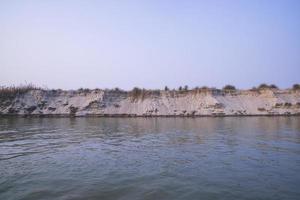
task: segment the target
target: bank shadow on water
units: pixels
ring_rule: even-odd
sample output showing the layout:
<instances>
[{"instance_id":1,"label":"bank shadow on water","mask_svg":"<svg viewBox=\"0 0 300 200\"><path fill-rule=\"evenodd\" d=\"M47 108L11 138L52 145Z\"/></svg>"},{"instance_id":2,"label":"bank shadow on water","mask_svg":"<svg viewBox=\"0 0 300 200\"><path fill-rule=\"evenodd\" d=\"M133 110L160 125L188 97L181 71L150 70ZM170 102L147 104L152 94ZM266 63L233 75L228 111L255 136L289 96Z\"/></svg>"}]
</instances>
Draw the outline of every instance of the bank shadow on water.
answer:
<instances>
[{"instance_id":1,"label":"bank shadow on water","mask_svg":"<svg viewBox=\"0 0 300 200\"><path fill-rule=\"evenodd\" d=\"M100 132L115 132L124 131L131 133L141 133L175 131L193 131L200 130L204 132L214 133L226 129L230 129L238 131L238 129L247 130L258 131L260 130L264 132L275 133L283 129L292 129L299 130L300 126L299 122L300 116L277 116L273 117L267 116L261 116L257 117L220 117L214 118L210 117L192 118L180 118L176 117L174 118L170 117L166 118L162 117L154 118L122 118L112 117L114 118L107 117L95 118L91 117L85 118L27 118L14 117L0 118L0 129L12 129L16 130L30 128L34 128L63 129L67 128L79 131L87 129L96 129Z\"/></svg>"},{"instance_id":2,"label":"bank shadow on water","mask_svg":"<svg viewBox=\"0 0 300 200\"><path fill-rule=\"evenodd\" d=\"M259 121L263 123L269 121L273 123L274 121L278 122L287 123L285 122L292 123L300 118L300 116L238 116L216 117L184 117L52 117L29 117L7 116L1 116L0 119L1 124L4 125L8 123L16 123L14 124L20 123L43 122L47 121L56 122L65 122L70 121L69 125L75 122L104 122L102 123L112 122L117 123L122 121L138 123L146 125L147 124L162 122L167 123L179 122L181 123L185 122L189 123L202 122L200 123L207 122L230 122L238 120L241 121L250 121L250 123Z\"/></svg>"}]
</instances>

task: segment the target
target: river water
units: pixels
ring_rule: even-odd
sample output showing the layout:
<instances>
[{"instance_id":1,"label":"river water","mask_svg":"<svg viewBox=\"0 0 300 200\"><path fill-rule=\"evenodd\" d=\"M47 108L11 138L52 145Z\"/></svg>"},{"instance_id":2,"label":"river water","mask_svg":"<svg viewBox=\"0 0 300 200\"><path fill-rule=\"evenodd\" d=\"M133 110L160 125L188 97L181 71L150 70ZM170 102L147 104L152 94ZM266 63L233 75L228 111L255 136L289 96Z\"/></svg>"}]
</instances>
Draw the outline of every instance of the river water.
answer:
<instances>
[{"instance_id":1,"label":"river water","mask_svg":"<svg viewBox=\"0 0 300 200\"><path fill-rule=\"evenodd\" d=\"M98 199L102 200L111 199L133 200L138 199L151 199L155 200L166 199L208 199L279 199L300 199L300 117L254 117L196 118L14 118L0 118L0 200L71 199Z\"/></svg>"}]
</instances>

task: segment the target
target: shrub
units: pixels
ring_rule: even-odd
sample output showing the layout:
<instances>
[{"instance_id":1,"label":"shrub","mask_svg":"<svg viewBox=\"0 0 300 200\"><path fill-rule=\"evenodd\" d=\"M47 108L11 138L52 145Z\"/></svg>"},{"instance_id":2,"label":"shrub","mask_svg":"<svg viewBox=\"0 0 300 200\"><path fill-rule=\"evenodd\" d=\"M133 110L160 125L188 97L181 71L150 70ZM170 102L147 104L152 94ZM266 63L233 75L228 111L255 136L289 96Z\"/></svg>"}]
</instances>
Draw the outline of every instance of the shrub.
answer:
<instances>
[{"instance_id":1,"label":"shrub","mask_svg":"<svg viewBox=\"0 0 300 200\"><path fill-rule=\"evenodd\" d=\"M85 93L85 94L90 92L92 91L88 88L79 88L78 91L80 93ZM59 92L59 90L55 90L55 92Z\"/></svg>"},{"instance_id":2,"label":"shrub","mask_svg":"<svg viewBox=\"0 0 300 200\"><path fill-rule=\"evenodd\" d=\"M166 85L164 89L165 91L169 91L169 89Z\"/></svg>"},{"instance_id":3,"label":"shrub","mask_svg":"<svg viewBox=\"0 0 300 200\"><path fill-rule=\"evenodd\" d=\"M293 105L291 103L287 102L283 105L286 107L291 107Z\"/></svg>"},{"instance_id":4,"label":"shrub","mask_svg":"<svg viewBox=\"0 0 300 200\"><path fill-rule=\"evenodd\" d=\"M223 90L226 91L235 91L236 90L235 86L231 85L227 85L223 87Z\"/></svg>"},{"instance_id":5,"label":"shrub","mask_svg":"<svg viewBox=\"0 0 300 200\"><path fill-rule=\"evenodd\" d=\"M133 97L137 97L141 95L142 93L142 89L138 88L139 87L134 87L131 92L131 94Z\"/></svg>"},{"instance_id":6,"label":"shrub","mask_svg":"<svg viewBox=\"0 0 300 200\"><path fill-rule=\"evenodd\" d=\"M203 86L199 89L202 90L208 90L210 89L206 86Z\"/></svg>"},{"instance_id":7,"label":"shrub","mask_svg":"<svg viewBox=\"0 0 300 200\"><path fill-rule=\"evenodd\" d=\"M89 93L91 90L88 88L86 88L82 91L85 93Z\"/></svg>"},{"instance_id":8,"label":"shrub","mask_svg":"<svg viewBox=\"0 0 300 200\"><path fill-rule=\"evenodd\" d=\"M199 87L196 87L191 90L193 93L197 93L201 91L200 90Z\"/></svg>"},{"instance_id":9,"label":"shrub","mask_svg":"<svg viewBox=\"0 0 300 200\"><path fill-rule=\"evenodd\" d=\"M70 106L69 109L69 114L72 116L74 116L78 110L78 107Z\"/></svg>"},{"instance_id":10,"label":"shrub","mask_svg":"<svg viewBox=\"0 0 300 200\"><path fill-rule=\"evenodd\" d=\"M264 82L262 85L261 83L258 87L258 89L266 89L270 87L266 84Z\"/></svg>"},{"instance_id":11,"label":"shrub","mask_svg":"<svg viewBox=\"0 0 300 200\"><path fill-rule=\"evenodd\" d=\"M188 85L185 85L184 88L185 91L189 90L188 89Z\"/></svg>"},{"instance_id":12,"label":"shrub","mask_svg":"<svg viewBox=\"0 0 300 200\"><path fill-rule=\"evenodd\" d=\"M181 86L177 89L180 91L182 91L182 86Z\"/></svg>"},{"instance_id":13,"label":"shrub","mask_svg":"<svg viewBox=\"0 0 300 200\"><path fill-rule=\"evenodd\" d=\"M144 97L146 97L150 95L156 95L157 96L161 94L161 91L157 89L153 90L144 90L144 95L145 93Z\"/></svg>"},{"instance_id":14,"label":"shrub","mask_svg":"<svg viewBox=\"0 0 300 200\"><path fill-rule=\"evenodd\" d=\"M293 87L294 90L300 90L300 84L294 84Z\"/></svg>"},{"instance_id":15,"label":"shrub","mask_svg":"<svg viewBox=\"0 0 300 200\"><path fill-rule=\"evenodd\" d=\"M271 89L278 89L278 87L276 85L272 84L269 86Z\"/></svg>"},{"instance_id":16,"label":"shrub","mask_svg":"<svg viewBox=\"0 0 300 200\"><path fill-rule=\"evenodd\" d=\"M279 108L284 104L282 103L276 103L275 106L275 108Z\"/></svg>"},{"instance_id":17,"label":"shrub","mask_svg":"<svg viewBox=\"0 0 300 200\"><path fill-rule=\"evenodd\" d=\"M205 93L211 90L211 89L206 86L202 86L204 87L199 88L199 91Z\"/></svg>"},{"instance_id":18,"label":"shrub","mask_svg":"<svg viewBox=\"0 0 300 200\"><path fill-rule=\"evenodd\" d=\"M249 90L252 91L257 91L258 89L259 88L253 87Z\"/></svg>"},{"instance_id":19,"label":"shrub","mask_svg":"<svg viewBox=\"0 0 300 200\"><path fill-rule=\"evenodd\" d=\"M258 111L262 112L267 110L264 108L259 107L258 110Z\"/></svg>"},{"instance_id":20,"label":"shrub","mask_svg":"<svg viewBox=\"0 0 300 200\"><path fill-rule=\"evenodd\" d=\"M258 88L259 89L277 89L279 88L275 85L273 84L269 85L264 83L262 84L260 84Z\"/></svg>"}]
</instances>

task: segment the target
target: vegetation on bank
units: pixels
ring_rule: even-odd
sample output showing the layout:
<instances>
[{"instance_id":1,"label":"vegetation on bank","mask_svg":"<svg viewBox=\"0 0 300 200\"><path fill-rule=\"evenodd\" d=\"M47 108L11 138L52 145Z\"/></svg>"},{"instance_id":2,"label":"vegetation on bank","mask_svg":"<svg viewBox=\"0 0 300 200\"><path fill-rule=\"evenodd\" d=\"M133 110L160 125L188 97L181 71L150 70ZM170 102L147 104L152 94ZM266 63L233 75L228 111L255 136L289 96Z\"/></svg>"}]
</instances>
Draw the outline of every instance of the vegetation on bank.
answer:
<instances>
[{"instance_id":1,"label":"vegetation on bank","mask_svg":"<svg viewBox=\"0 0 300 200\"><path fill-rule=\"evenodd\" d=\"M259 89L277 89L279 88L275 85L273 84L269 85L264 83L262 84L260 84L258 88Z\"/></svg>"},{"instance_id":2,"label":"vegetation on bank","mask_svg":"<svg viewBox=\"0 0 300 200\"><path fill-rule=\"evenodd\" d=\"M159 95L163 91L172 93L176 93L195 92L208 92L208 91L220 93L224 92L226 93L230 92L234 92L238 90L235 86L227 84L221 89L216 89L218 88L204 86L202 87L197 87L190 89L188 85L180 86L176 89L171 89L166 85L163 90L158 89L154 89L154 90L135 87L129 91L125 91L119 88L109 89L102 90L102 89L95 88L97 89L81 88L73 92L88 93L92 91L106 91L120 93L120 92L129 94L132 98L144 98L148 96L155 95ZM0 98L2 99L13 98L17 96L17 95L21 95L26 93L32 90L45 90L50 91L54 93L58 93L64 91L60 89L54 90L50 90L36 86L32 84L24 84L26 85L12 86L0 86ZM249 90L256 91L267 89L280 89L276 85L272 84L269 85L264 83L257 86ZM300 90L300 84L294 84L291 89L294 90Z\"/></svg>"},{"instance_id":3,"label":"vegetation on bank","mask_svg":"<svg viewBox=\"0 0 300 200\"><path fill-rule=\"evenodd\" d=\"M294 84L293 86L293 90L300 90L300 84Z\"/></svg>"},{"instance_id":4,"label":"vegetation on bank","mask_svg":"<svg viewBox=\"0 0 300 200\"><path fill-rule=\"evenodd\" d=\"M160 95L161 90L153 90L141 89L137 87L134 87L130 92L129 90L129 95L131 96L133 100L139 98L143 99L149 96L156 95Z\"/></svg>"},{"instance_id":5,"label":"vegetation on bank","mask_svg":"<svg viewBox=\"0 0 300 200\"><path fill-rule=\"evenodd\" d=\"M0 98L3 99L7 99L16 97L17 95L21 95L27 93L28 91L35 90L40 90L43 88L39 87L38 87L32 84L24 84L26 85L12 86L0 86Z\"/></svg>"},{"instance_id":6,"label":"vegetation on bank","mask_svg":"<svg viewBox=\"0 0 300 200\"><path fill-rule=\"evenodd\" d=\"M223 91L236 91L236 90L235 86L231 85L227 85L223 87Z\"/></svg>"}]
</instances>

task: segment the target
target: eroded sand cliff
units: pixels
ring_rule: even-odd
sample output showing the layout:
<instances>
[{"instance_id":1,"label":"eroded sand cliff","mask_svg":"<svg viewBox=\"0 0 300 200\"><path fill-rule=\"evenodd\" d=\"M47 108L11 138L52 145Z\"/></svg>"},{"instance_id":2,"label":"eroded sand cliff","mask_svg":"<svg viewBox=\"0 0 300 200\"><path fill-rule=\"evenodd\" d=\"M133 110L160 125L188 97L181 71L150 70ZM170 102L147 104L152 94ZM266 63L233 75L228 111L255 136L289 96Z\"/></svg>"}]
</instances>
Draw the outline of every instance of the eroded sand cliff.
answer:
<instances>
[{"instance_id":1,"label":"eroded sand cliff","mask_svg":"<svg viewBox=\"0 0 300 200\"><path fill-rule=\"evenodd\" d=\"M51 90L31 90L23 94L19 94L11 98L0 98L0 115L43 115L94 116L210 116L253 115L300 115L300 90L277 90L265 89L256 91L246 90L241 90L230 92L226 92L218 90L198 91L199 90L185 91L161 91L133 94L129 92L109 90L90 90L86 91L82 90L73 91Z\"/></svg>"}]
</instances>

